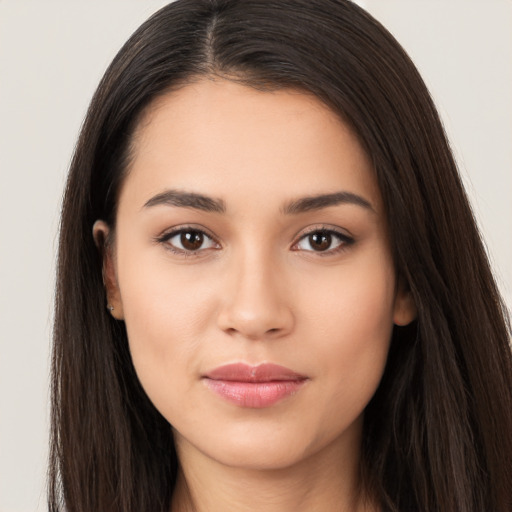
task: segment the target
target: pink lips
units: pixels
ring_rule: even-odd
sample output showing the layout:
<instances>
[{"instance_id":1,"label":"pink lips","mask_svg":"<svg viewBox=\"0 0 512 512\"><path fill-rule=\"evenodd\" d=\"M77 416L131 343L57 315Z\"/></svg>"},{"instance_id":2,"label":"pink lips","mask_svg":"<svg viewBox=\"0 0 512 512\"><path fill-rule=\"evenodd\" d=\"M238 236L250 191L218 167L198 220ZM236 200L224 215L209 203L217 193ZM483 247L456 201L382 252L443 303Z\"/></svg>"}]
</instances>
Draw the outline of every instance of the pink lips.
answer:
<instances>
[{"instance_id":1,"label":"pink lips","mask_svg":"<svg viewBox=\"0 0 512 512\"><path fill-rule=\"evenodd\" d=\"M288 396L295 394L306 381L306 377L298 374L285 367L269 363L252 366L241 363L236 363L219 367L206 374L203 379L208 388L227 400L241 407L254 408L267 408Z\"/></svg>"}]
</instances>

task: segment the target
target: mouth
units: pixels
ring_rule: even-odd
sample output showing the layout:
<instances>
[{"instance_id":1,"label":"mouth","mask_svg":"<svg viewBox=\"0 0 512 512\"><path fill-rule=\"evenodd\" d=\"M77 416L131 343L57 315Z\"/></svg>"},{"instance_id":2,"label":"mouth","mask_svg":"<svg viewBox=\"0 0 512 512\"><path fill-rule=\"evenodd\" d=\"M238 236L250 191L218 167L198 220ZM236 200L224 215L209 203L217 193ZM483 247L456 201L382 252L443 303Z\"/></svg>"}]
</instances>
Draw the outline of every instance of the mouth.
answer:
<instances>
[{"instance_id":1,"label":"mouth","mask_svg":"<svg viewBox=\"0 0 512 512\"><path fill-rule=\"evenodd\" d=\"M212 391L227 401L241 407L250 408L262 408L269 407L298 392L306 382L308 378L282 366L269 363L252 366L242 363L235 363L222 366L215 369L203 376L203 380L206 386Z\"/></svg>"}]
</instances>

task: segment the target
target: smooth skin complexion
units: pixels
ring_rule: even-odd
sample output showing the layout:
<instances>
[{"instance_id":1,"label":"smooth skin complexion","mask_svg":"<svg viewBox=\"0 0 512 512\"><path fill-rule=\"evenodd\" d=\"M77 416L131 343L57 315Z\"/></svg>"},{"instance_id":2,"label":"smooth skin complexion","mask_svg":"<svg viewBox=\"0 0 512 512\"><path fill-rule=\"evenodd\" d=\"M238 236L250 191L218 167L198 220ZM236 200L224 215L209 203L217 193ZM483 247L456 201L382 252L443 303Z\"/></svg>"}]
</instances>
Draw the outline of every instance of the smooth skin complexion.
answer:
<instances>
[{"instance_id":1,"label":"smooth skin complexion","mask_svg":"<svg viewBox=\"0 0 512 512\"><path fill-rule=\"evenodd\" d=\"M391 256L382 201L368 157L348 127L314 96L291 90L263 92L225 80L203 78L159 98L146 113L135 133L132 159L119 197L115 233L101 220L94 225L97 243L107 239L104 264L107 293L115 318L125 321L134 365L147 395L173 428L181 467L172 512L241 512L366 511L378 509L358 492L360 451L363 411L379 384L385 366L393 324L405 325L416 315L411 298L397 276Z\"/></svg>"}]
</instances>

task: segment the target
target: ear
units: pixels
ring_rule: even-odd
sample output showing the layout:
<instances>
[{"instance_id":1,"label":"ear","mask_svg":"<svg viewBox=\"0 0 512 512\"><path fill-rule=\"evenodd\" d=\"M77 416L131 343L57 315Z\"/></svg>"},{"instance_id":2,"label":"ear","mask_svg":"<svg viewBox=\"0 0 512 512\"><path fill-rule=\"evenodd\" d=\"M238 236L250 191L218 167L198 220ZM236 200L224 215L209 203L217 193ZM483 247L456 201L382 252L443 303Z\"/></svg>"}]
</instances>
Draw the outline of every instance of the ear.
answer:
<instances>
[{"instance_id":1,"label":"ear","mask_svg":"<svg viewBox=\"0 0 512 512\"><path fill-rule=\"evenodd\" d=\"M106 293L107 307L114 318L118 320L123 320L124 316L120 292L118 284L117 275L115 264L114 249L110 235L110 229L107 223L102 220L98 220L94 223L93 230L93 238L102 258L102 275Z\"/></svg>"},{"instance_id":2,"label":"ear","mask_svg":"<svg viewBox=\"0 0 512 512\"><path fill-rule=\"evenodd\" d=\"M393 319L394 325L403 326L410 324L417 316L417 308L411 292L405 280L400 278L398 281L394 305Z\"/></svg>"}]
</instances>

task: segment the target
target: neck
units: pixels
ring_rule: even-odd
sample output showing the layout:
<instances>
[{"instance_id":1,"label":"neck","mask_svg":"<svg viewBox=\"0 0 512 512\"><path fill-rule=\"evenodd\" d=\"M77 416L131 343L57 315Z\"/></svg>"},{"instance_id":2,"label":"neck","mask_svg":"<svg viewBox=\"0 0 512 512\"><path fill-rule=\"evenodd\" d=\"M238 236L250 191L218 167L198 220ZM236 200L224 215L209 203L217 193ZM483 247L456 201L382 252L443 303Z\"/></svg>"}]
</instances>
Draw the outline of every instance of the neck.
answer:
<instances>
[{"instance_id":1,"label":"neck","mask_svg":"<svg viewBox=\"0 0 512 512\"><path fill-rule=\"evenodd\" d=\"M196 451L184 441L180 441L177 446L181 466L171 508L171 512L262 512L308 512L315 509L324 512L377 512L378 507L361 492L361 483L359 467L359 448L360 444L356 443L357 448L330 445L322 451L289 467L275 469L260 469L226 466Z\"/></svg>"}]
</instances>

